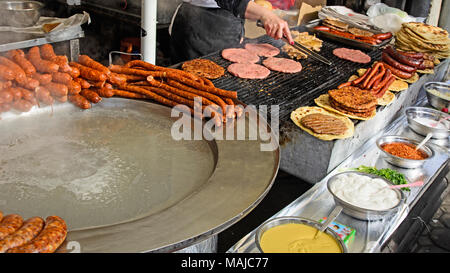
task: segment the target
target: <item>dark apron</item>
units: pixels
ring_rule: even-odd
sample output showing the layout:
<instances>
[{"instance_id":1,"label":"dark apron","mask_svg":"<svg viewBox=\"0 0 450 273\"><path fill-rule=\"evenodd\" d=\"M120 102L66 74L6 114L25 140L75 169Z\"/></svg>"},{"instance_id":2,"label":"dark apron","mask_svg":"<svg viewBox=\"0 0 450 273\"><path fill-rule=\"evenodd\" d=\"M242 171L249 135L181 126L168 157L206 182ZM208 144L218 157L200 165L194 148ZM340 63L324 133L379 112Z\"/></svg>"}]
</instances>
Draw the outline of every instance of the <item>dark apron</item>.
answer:
<instances>
[{"instance_id":1,"label":"dark apron","mask_svg":"<svg viewBox=\"0 0 450 273\"><path fill-rule=\"evenodd\" d=\"M171 39L171 46L172 62L177 63L193 59L227 48L234 47L240 44L241 40L244 36L244 20L237 18L229 11L219 8L205 8L196 6L186 3L182 3L173 21Z\"/></svg>"}]
</instances>

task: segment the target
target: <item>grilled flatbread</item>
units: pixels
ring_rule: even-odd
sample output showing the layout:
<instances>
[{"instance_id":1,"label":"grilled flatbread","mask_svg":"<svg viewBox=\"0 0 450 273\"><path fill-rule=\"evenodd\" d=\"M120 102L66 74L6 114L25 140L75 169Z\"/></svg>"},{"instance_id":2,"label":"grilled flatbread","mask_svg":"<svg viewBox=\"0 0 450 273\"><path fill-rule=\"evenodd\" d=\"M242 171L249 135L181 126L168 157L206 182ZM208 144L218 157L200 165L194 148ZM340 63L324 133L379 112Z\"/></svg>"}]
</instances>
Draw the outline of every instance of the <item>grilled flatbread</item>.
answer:
<instances>
[{"instance_id":1,"label":"grilled flatbread","mask_svg":"<svg viewBox=\"0 0 450 273\"><path fill-rule=\"evenodd\" d=\"M389 86L388 90L396 92L401 91L408 89L408 83L402 80L396 80Z\"/></svg>"},{"instance_id":2,"label":"grilled flatbread","mask_svg":"<svg viewBox=\"0 0 450 273\"><path fill-rule=\"evenodd\" d=\"M396 98L394 93L390 92L391 91L386 91L383 97L379 98L377 102L378 106L379 105L385 106L390 104L395 101Z\"/></svg>"},{"instance_id":3,"label":"grilled flatbread","mask_svg":"<svg viewBox=\"0 0 450 273\"><path fill-rule=\"evenodd\" d=\"M322 140L330 141L330 140L347 138L353 136L354 132L354 125L352 121L348 118L328 111L322 108L318 107L310 107L300 107L295 110L291 113L291 120L299 127L303 130L312 135ZM348 128L342 133L338 134L324 134L314 132L313 130L303 123L305 122L304 118L312 117L310 116L314 114L317 119L318 124L320 127L320 115L323 115L324 122L324 126L332 126L337 123L342 129L341 125Z\"/></svg>"}]
</instances>

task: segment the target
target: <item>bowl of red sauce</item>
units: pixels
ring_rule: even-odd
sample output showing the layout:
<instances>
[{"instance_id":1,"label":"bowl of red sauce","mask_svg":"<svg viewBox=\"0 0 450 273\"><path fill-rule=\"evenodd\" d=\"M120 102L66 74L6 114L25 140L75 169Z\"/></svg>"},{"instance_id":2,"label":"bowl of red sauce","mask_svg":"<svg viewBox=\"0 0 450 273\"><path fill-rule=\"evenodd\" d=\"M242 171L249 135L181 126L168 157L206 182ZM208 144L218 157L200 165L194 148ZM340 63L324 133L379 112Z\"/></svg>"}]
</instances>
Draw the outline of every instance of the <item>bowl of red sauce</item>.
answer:
<instances>
[{"instance_id":1,"label":"bowl of red sauce","mask_svg":"<svg viewBox=\"0 0 450 273\"><path fill-rule=\"evenodd\" d=\"M377 145L381 152L382 157L388 162L398 167L405 168L418 168L422 166L426 161L434 156L433 150L426 145L424 145L418 150L415 149L420 142L405 137L392 135L393 136L383 136L377 140Z\"/></svg>"}]
</instances>

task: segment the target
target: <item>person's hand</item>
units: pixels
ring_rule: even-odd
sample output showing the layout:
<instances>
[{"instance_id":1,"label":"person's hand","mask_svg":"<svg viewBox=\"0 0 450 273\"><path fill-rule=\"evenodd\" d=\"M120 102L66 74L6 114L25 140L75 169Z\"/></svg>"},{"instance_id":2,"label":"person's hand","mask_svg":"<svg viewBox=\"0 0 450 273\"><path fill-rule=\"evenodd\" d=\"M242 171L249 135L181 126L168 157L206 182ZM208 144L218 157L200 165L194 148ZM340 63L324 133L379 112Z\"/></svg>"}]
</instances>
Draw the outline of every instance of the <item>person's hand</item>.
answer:
<instances>
[{"instance_id":1,"label":"person's hand","mask_svg":"<svg viewBox=\"0 0 450 273\"><path fill-rule=\"evenodd\" d=\"M280 18L275 14L274 13L269 11L262 16L261 19L262 22L266 31L267 35L275 39L281 39L284 35L288 41L291 45L294 44L293 38L292 38L289 27L288 23L284 20Z\"/></svg>"}]
</instances>

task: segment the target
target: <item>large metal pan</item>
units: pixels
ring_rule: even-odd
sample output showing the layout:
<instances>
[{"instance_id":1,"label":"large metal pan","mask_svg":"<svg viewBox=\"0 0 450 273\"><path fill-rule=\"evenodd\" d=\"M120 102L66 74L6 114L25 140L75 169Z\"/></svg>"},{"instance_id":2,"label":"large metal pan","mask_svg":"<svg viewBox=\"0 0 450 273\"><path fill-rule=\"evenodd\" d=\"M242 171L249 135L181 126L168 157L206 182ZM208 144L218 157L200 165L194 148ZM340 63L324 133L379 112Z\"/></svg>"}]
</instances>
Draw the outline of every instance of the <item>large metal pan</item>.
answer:
<instances>
[{"instance_id":1,"label":"large metal pan","mask_svg":"<svg viewBox=\"0 0 450 273\"><path fill-rule=\"evenodd\" d=\"M66 242L68 248L79 244L81 252L145 252L149 251L166 252L175 251L202 241L232 225L252 210L268 192L278 171L279 151L277 145L273 151L261 151L262 137L255 140L173 140L171 133L172 126L180 117L171 117L171 108L147 102L116 98L105 99L85 112L68 103L38 109L19 115L4 115L0 123L0 208L5 213L18 213L24 217L58 215L67 220L69 232ZM59 251L68 251L63 244Z\"/></svg>"}]
</instances>

